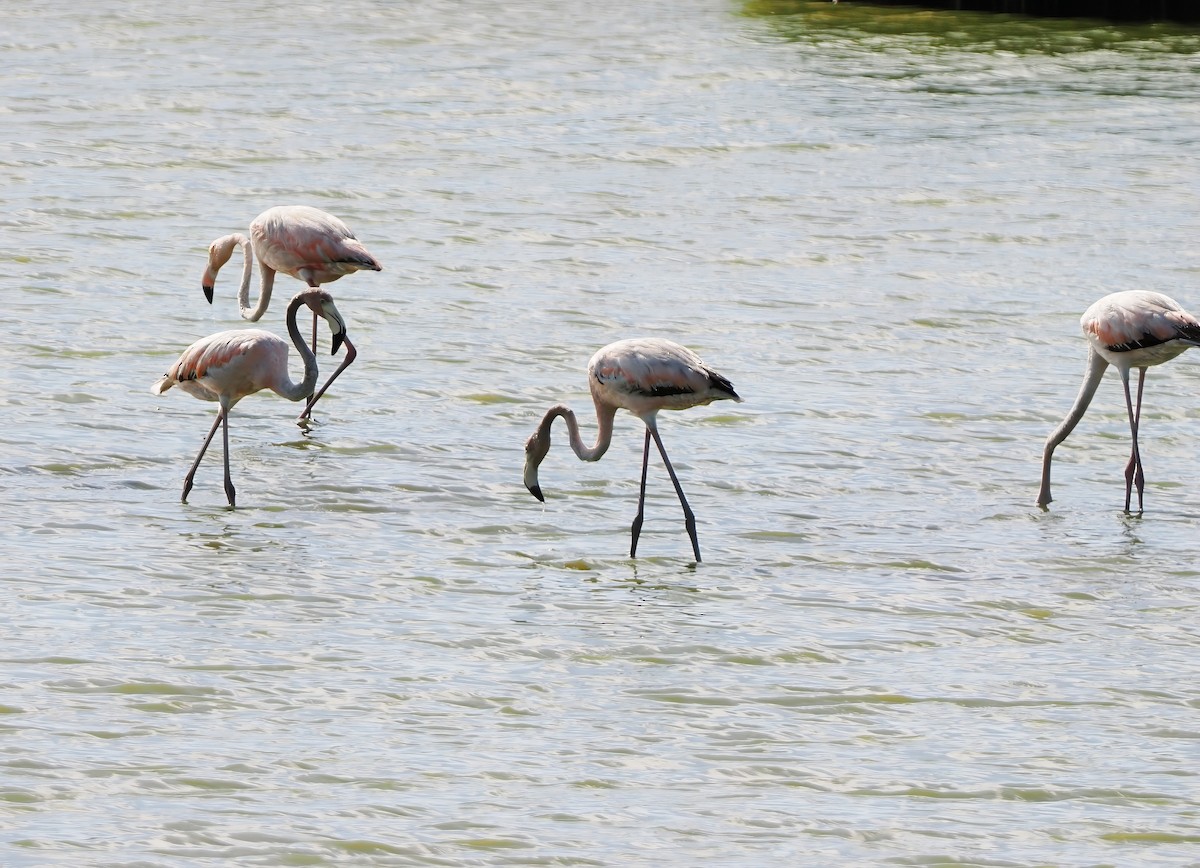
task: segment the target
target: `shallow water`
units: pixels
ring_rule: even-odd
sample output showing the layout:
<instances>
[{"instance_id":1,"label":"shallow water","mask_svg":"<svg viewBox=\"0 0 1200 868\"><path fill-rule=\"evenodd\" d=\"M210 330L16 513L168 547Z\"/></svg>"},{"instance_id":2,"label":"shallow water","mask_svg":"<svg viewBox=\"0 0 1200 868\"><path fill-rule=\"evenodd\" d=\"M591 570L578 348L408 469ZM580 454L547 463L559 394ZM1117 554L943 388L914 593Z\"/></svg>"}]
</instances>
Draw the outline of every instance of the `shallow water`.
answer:
<instances>
[{"instance_id":1,"label":"shallow water","mask_svg":"<svg viewBox=\"0 0 1200 868\"><path fill-rule=\"evenodd\" d=\"M213 4L180 13L152 4L26 5L5 16L1 161L8 339L0 344L0 504L11 626L0 634L0 863L7 865L695 865L1185 865L1198 858L1197 596L1195 455L1200 372L1190 354L1150 372L1141 434L1148 481L1144 516L1121 513L1128 431L1118 379L1109 376L1084 422L1058 452L1050 511L1035 508L1042 441L1072 402L1085 366L1078 314L1110 290L1154 288L1200 310L1197 228L1200 38L1194 31L801 3L351 3L336 5ZM226 510L215 445L185 506L178 491L214 407L148 387L192 339L236 324L236 264L222 272L211 308L198 287L208 242L289 201L338 213L386 267L330 285L361 355L301 430L296 407L268 394L247 398L230 417L237 511ZM561 430L541 474L545 506L521 486L522 444L547 406L561 400L590 413L583 366L599 345L636 334L672 337L701 353L747 400L662 416L660 429L697 516L704 563L694 566L673 490L655 462L639 559L626 558L642 448L641 423L623 414L603 462L576 462ZM284 276L263 326L282 333L284 301L300 285Z\"/></svg>"}]
</instances>

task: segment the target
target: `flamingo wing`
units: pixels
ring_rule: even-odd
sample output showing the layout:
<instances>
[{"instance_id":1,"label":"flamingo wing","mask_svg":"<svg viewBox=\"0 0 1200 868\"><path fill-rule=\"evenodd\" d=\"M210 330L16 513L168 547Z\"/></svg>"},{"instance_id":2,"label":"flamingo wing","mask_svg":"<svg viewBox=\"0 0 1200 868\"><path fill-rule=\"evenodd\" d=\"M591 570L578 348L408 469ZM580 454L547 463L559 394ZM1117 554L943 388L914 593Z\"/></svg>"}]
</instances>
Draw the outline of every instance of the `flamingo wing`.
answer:
<instances>
[{"instance_id":1,"label":"flamingo wing","mask_svg":"<svg viewBox=\"0 0 1200 868\"><path fill-rule=\"evenodd\" d=\"M741 401L729 380L707 367L697 355L685 347L664 339L631 339L612 344L599 351L593 358L589 366L592 375L600 386L616 396L626 398L620 404L634 410L637 405L655 404L665 409L681 409L725 398Z\"/></svg>"},{"instance_id":2,"label":"flamingo wing","mask_svg":"<svg viewBox=\"0 0 1200 868\"><path fill-rule=\"evenodd\" d=\"M286 374L287 344L275 334L261 329L237 329L220 332L198 340L185 349L176 362L151 390L160 394L175 385L181 385L191 394L210 400L217 400L223 393L233 398L230 406L242 397L270 386L282 370Z\"/></svg>"},{"instance_id":3,"label":"flamingo wing","mask_svg":"<svg viewBox=\"0 0 1200 868\"><path fill-rule=\"evenodd\" d=\"M1173 341L1181 341L1194 345L1200 345L1200 322L1169 297L1151 291L1127 291L1106 296L1088 308L1081 319L1083 332L1111 352L1125 352L1150 348Z\"/></svg>"},{"instance_id":4,"label":"flamingo wing","mask_svg":"<svg viewBox=\"0 0 1200 868\"><path fill-rule=\"evenodd\" d=\"M300 279L302 270L311 272L317 284L329 282L359 270L383 270L381 265L340 219L319 209L303 206L278 206L259 215L250 226L251 238L256 254L270 268Z\"/></svg>"}]
</instances>

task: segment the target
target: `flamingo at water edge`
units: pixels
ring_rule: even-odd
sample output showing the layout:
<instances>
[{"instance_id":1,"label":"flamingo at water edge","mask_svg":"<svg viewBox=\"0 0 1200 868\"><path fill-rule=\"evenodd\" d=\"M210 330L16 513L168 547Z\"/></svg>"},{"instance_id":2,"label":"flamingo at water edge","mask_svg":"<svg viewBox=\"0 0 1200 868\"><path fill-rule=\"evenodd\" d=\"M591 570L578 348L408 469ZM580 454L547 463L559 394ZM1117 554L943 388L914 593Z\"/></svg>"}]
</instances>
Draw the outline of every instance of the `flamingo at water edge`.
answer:
<instances>
[{"instance_id":1,"label":"flamingo at water edge","mask_svg":"<svg viewBox=\"0 0 1200 868\"><path fill-rule=\"evenodd\" d=\"M242 279L238 295L241 316L248 321L258 321L268 308L276 272L285 273L316 288L359 270L382 271L382 266L338 217L311 206L294 205L272 207L256 217L249 226L250 238L238 232L215 239L209 246L208 262L202 278L202 287L208 302L212 304L216 276L237 245L242 248L244 260ZM260 279L258 301L250 308L249 291L254 255L259 259ZM346 358L325 383L322 393L358 355L351 342L346 340ZM317 317L314 313L312 348L316 353ZM316 399L308 403L300 418L308 418Z\"/></svg>"},{"instance_id":2,"label":"flamingo at water edge","mask_svg":"<svg viewBox=\"0 0 1200 868\"><path fill-rule=\"evenodd\" d=\"M304 377L298 384L291 381L288 369L288 344L273 333L259 329L241 329L219 332L196 341L185 350L171 368L152 386L151 391L158 395L177 385L193 397L221 403L218 414L184 481L181 501L186 503L198 467L219 425L223 427L224 462L224 485L230 507L235 507L236 492L230 475L228 420L230 409L244 397L267 388L291 401L303 400L312 394L318 377L316 357L304 341L296 322L297 311L303 304L328 321L332 333L333 353L346 339L345 324L328 292L310 288L297 294L288 305L286 319L288 332L304 363ZM312 400L320 397L325 387Z\"/></svg>"},{"instance_id":3,"label":"flamingo at water edge","mask_svg":"<svg viewBox=\"0 0 1200 868\"><path fill-rule=\"evenodd\" d=\"M1200 321L1172 299L1158 292L1135 290L1110 294L1093 303L1081 316L1081 327L1089 343L1088 369L1073 407L1045 443L1038 505L1044 507L1051 502L1050 471L1053 451L1072 431L1086 411L1109 364L1115 366L1122 378L1132 438L1132 451L1126 470L1125 512L1130 510L1132 487L1136 483L1140 512L1143 507L1144 476L1138 443L1138 435L1143 387L1147 368L1169 361L1190 348L1200 346ZM1139 370L1136 404L1131 398L1129 377L1132 367Z\"/></svg>"},{"instance_id":4,"label":"flamingo at water edge","mask_svg":"<svg viewBox=\"0 0 1200 868\"><path fill-rule=\"evenodd\" d=\"M525 445L524 484L539 501L545 500L538 481L538 468L549 451L551 425L561 415L567 424L572 449L581 461L598 461L610 447L616 410L624 408L643 420L646 428L638 512L632 524L630 557L635 557L643 518L650 440L654 439L683 508L686 526L697 562L701 561L694 517L656 428L659 410L681 410L725 399L742 402L729 380L705 365L695 353L672 341L656 338L626 339L607 345L594 354L588 364L589 384L597 415L598 433L594 446L585 447L574 412L562 403L551 407Z\"/></svg>"}]
</instances>

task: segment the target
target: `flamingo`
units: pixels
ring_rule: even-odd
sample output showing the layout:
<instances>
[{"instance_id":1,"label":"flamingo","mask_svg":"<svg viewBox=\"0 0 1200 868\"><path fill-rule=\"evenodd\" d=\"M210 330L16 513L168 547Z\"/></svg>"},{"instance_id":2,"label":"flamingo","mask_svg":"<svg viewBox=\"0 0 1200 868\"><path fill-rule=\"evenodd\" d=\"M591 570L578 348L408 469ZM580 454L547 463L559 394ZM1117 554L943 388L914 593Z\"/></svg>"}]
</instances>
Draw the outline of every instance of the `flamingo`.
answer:
<instances>
[{"instance_id":1,"label":"flamingo","mask_svg":"<svg viewBox=\"0 0 1200 868\"><path fill-rule=\"evenodd\" d=\"M220 269L230 258L235 247L240 246L243 252L244 265L238 300L241 316L248 321L258 321L268 308L276 272L283 272L316 288L359 270L381 271L383 267L340 219L310 205L274 206L256 217L249 226L250 238L238 232L215 239L209 246L208 262L202 278L202 287L209 304L213 302L215 280ZM249 303L249 290L254 254L259 258L260 278L258 301L253 308ZM343 362L328 379L322 393L358 355L351 342L346 340L347 353ZM312 348L316 353L317 317L314 313ZM315 399L308 403L300 418L309 418Z\"/></svg>"},{"instance_id":2,"label":"flamingo","mask_svg":"<svg viewBox=\"0 0 1200 868\"><path fill-rule=\"evenodd\" d=\"M1125 511L1130 512L1132 488L1136 482L1140 513L1143 508L1144 475L1138 443L1138 435L1143 387L1147 368L1167 362L1192 347L1200 346L1200 321L1166 295L1150 291L1134 290L1110 294L1093 303L1081 316L1081 327L1089 343L1088 367L1075 403L1065 418L1048 437L1045 443L1038 505L1044 508L1051 502L1050 471L1053 451L1072 431L1086 411L1109 364L1116 367L1122 379L1132 438L1132 450L1126 469ZM1131 399L1129 379L1131 368L1139 370L1136 403Z\"/></svg>"},{"instance_id":3,"label":"flamingo","mask_svg":"<svg viewBox=\"0 0 1200 868\"><path fill-rule=\"evenodd\" d=\"M725 399L742 401L729 380L704 364L694 352L672 341L656 338L625 339L605 346L594 354L588 364L589 384L597 415L598 433L594 446L583 445L575 413L565 405L557 404L549 409L525 445L524 484L538 501L546 500L538 482L538 468L549 451L551 425L558 416L563 417L567 425L572 449L581 461L597 461L605 454L611 443L614 419L617 409L625 409L642 419L646 427L638 511L632 524L630 557L635 557L643 519L650 440L656 443L682 506L696 562L701 561L694 516L656 428L659 410L681 410Z\"/></svg>"},{"instance_id":4,"label":"flamingo","mask_svg":"<svg viewBox=\"0 0 1200 868\"><path fill-rule=\"evenodd\" d=\"M311 396L318 377L316 357L304 341L296 322L297 312L303 304L328 321L332 333L333 354L346 339L345 324L330 295L323 290L309 289L299 293L290 301L286 315L288 332L304 363L305 375L299 383L292 382L288 370L288 344L277 335L261 329L241 329L219 332L196 341L185 350L174 364L150 389L160 395L176 385L198 399L220 402L218 414L184 481L181 501L186 503L198 467L220 424L223 428L224 456L224 485L230 507L235 507L236 492L230 475L228 420L230 410L242 398L266 388L293 402ZM324 386L310 404L320 397Z\"/></svg>"}]
</instances>

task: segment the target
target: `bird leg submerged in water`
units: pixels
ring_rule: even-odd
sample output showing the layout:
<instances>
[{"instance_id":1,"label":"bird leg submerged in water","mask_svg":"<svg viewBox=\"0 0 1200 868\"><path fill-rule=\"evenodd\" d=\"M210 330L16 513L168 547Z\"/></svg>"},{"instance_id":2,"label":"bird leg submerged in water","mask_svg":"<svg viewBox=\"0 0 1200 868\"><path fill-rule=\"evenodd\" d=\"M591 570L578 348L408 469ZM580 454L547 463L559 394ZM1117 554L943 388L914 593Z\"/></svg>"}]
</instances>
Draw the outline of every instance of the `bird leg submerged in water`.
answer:
<instances>
[{"instance_id":1,"label":"bird leg submerged in water","mask_svg":"<svg viewBox=\"0 0 1200 868\"><path fill-rule=\"evenodd\" d=\"M214 436L218 426L224 424L224 449L227 457L229 448L228 439L228 416L226 411L223 407L219 412L184 480L181 501L186 504L188 496L194 485L194 478L201 461L209 446ZM235 506L236 491L232 483L228 467L228 460L226 460L225 489L230 507Z\"/></svg>"},{"instance_id":2,"label":"bird leg submerged in water","mask_svg":"<svg viewBox=\"0 0 1200 868\"><path fill-rule=\"evenodd\" d=\"M695 560L701 562L695 518L694 514L684 494L680 483L666 452L656 428L648 426L646 432L638 507L638 511L631 528L631 544L630 557L635 557L644 515L644 503L648 466L650 440L652 436L663 459L681 504L685 518L685 526L692 544Z\"/></svg>"},{"instance_id":3,"label":"bird leg submerged in water","mask_svg":"<svg viewBox=\"0 0 1200 868\"><path fill-rule=\"evenodd\" d=\"M1143 512L1144 474L1138 444L1138 433L1143 390L1146 368L1142 367L1139 372L1136 407L1131 401L1127 372L1122 378L1131 430L1132 445L1130 458L1125 470L1126 488L1125 511L1130 512L1132 487L1136 484L1139 506L1139 512Z\"/></svg>"}]
</instances>

